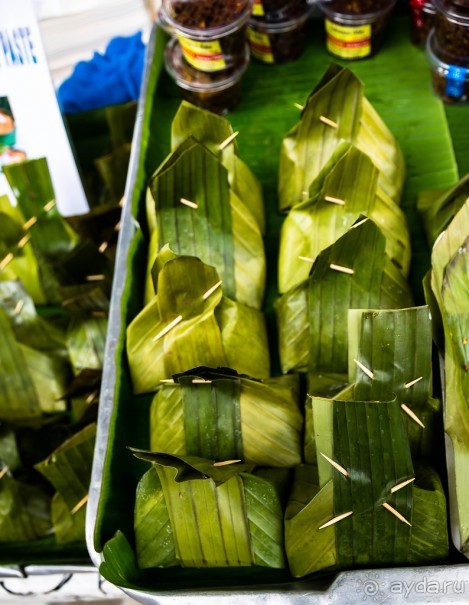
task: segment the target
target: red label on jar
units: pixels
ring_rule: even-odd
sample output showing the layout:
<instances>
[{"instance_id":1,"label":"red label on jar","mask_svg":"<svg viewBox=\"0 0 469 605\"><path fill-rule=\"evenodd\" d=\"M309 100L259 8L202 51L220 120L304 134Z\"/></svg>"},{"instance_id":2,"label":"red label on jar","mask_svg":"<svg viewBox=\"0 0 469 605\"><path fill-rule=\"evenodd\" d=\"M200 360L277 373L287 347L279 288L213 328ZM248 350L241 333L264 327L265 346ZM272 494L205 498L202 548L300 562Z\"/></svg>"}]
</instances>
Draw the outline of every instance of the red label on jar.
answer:
<instances>
[{"instance_id":1,"label":"red label on jar","mask_svg":"<svg viewBox=\"0 0 469 605\"><path fill-rule=\"evenodd\" d=\"M252 55L259 60L263 61L265 63L274 63L274 57L273 55L269 37L267 34L256 31L249 26L247 29L247 34L250 45Z\"/></svg>"},{"instance_id":2,"label":"red label on jar","mask_svg":"<svg viewBox=\"0 0 469 605\"><path fill-rule=\"evenodd\" d=\"M178 36L178 38L184 57L189 64L200 71L211 72L220 71L226 69L226 63L225 58L222 52L219 40L205 41L197 41L186 38L182 36Z\"/></svg>"},{"instance_id":3,"label":"red label on jar","mask_svg":"<svg viewBox=\"0 0 469 605\"><path fill-rule=\"evenodd\" d=\"M339 57L348 59L363 58L371 54L371 24L367 24L355 26L342 26L326 19L327 48L329 52Z\"/></svg>"}]
</instances>

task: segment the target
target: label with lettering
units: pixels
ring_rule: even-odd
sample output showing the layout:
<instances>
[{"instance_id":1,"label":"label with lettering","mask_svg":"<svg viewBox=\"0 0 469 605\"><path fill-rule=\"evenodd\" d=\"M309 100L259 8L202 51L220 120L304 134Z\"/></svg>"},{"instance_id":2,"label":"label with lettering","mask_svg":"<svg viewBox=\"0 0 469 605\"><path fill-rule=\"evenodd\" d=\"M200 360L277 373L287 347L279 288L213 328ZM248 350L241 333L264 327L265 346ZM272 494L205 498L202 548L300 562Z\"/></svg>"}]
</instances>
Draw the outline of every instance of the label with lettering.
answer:
<instances>
[{"instance_id":1,"label":"label with lettering","mask_svg":"<svg viewBox=\"0 0 469 605\"><path fill-rule=\"evenodd\" d=\"M447 96L457 98L461 98L464 94L464 90L466 81L469 81L469 69L461 66L450 65L446 77L446 85L445 92Z\"/></svg>"},{"instance_id":2,"label":"label with lettering","mask_svg":"<svg viewBox=\"0 0 469 605\"><path fill-rule=\"evenodd\" d=\"M178 38L184 57L189 64L200 71L211 72L220 71L226 69L227 65L221 47L219 40L203 41L192 40L179 35Z\"/></svg>"},{"instance_id":3,"label":"label with lettering","mask_svg":"<svg viewBox=\"0 0 469 605\"><path fill-rule=\"evenodd\" d=\"M327 48L329 52L339 57L347 59L363 58L371 55L371 24L367 24L354 26L341 26L326 19Z\"/></svg>"},{"instance_id":4,"label":"label with lettering","mask_svg":"<svg viewBox=\"0 0 469 605\"><path fill-rule=\"evenodd\" d=\"M253 16L259 16L261 17L265 15L264 9L263 7L262 0L254 0L254 2L252 12Z\"/></svg>"},{"instance_id":5,"label":"label with lettering","mask_svg":"<svg viewBox=\"0 0 469 605\"><path fill-rule=\"evenodd\" d=\"M267 34L256 31L250 27L246 29L252 55L257 59L266 63L274 64L274 57L273 55L269 37Z\"/></svg>"}]
</instances>

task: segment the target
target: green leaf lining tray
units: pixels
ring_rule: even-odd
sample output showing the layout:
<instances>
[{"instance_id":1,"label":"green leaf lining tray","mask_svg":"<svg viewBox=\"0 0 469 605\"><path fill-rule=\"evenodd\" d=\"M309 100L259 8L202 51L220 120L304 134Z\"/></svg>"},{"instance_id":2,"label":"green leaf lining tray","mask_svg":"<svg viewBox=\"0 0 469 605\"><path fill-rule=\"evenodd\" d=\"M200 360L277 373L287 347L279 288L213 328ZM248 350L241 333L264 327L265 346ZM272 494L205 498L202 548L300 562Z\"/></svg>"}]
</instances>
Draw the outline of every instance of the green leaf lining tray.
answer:
<instances>
[{"instance_id":1,"label":"green leaf lining tray","mask_svg":"<svg viewBox=\"0 0 469 605\"><path fill-rule=\"evenodd\" d=\"M133 543L133 511L135 487L148 466L132 456L125 446L145 449L149 447L148 419L151 396L133 396L125 350L125 328L142 307L146 259L144 197L147 180L168 153L171 121L181 100L179 91L164 71L163 52L168 36L156 27L148 48L146 77L139 108L127 185L123 225L119 242L98 426L98 434L87 519L87 543L94 563L99 566L104 546L109 551L120 548L120 537L113 538L119 529ZM348 64L365 83L365 94L400 142L407 164L407 176L402 205L408 217L413 247L412 283L418 303L424 300L420 281L429 266L429 254L415 206L417 193L422 190L450 187L459 179L455 148L461 160L461 170L467 169L467 158L463 157L469 141L463 127L469 116L469 107L445 108L431 91L429 69L423 52L410 44L408 19L394 18L383 47L375 58ZM303 103L331 60L324 49L322 22L311 22L307 34L309 41L302 57L292 64L268 66L252 61L243 82L243 96L239 106L229 117L235 130L239 130L238 142L240 154L263 184L267 218L266 249L268 259L277 259L279 231L283 218L277 211L277 173L281 138L300 118L294 103ZM286 572L240 572L212 570L170 569L149 573L138 573L130 556L122 568L113 570L115 583L125 587L142 602L156 603L151 594L200 594L199 590L223 588L225 594L247 594L240 587L249 585L249 594L301 589L301 583L293 583ZM272 304L277 296L276 261L268 265L268 287L265 305L268 317L272 352L276 349L276 333ZM278 359L272 355L273 373L278 372ZM448 121L457 137L454 148ZM323 581L318 578L314 586L319 590ZM434 568L444 574L449 568Z\"/></svg>"}]
</instances>

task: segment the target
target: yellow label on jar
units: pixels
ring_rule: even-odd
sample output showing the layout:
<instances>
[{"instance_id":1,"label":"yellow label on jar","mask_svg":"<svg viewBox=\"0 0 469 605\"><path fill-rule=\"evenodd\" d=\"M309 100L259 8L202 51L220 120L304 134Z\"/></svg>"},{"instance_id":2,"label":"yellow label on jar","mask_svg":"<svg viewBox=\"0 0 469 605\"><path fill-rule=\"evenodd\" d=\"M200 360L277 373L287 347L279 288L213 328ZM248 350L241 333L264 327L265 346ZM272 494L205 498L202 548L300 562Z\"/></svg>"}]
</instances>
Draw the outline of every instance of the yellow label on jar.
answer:
<instances>
[{"instance_id":1,"label":"yellow label on jar","mask_svg":"<svg viewBox=\"0 0 469 605\"><path fill-rule=\"evenodd\" d=\"M247 34L250 45L251 53L257 59L266 63L274 63L274 58L269 38L267 34L256 31L250 27L247 27Z\"/></svg>"},{"instance_id":2,"label":"yellow label on jar","mask_svg":"<svg viewBox=\"0 0 469 605\"><path fill-rule=\"evenodd\" d=\"M262 2L262 0L254 0L253 8L251 13L255 16L264 16L264 10Z\"/></svg>"},{"instance_id":3,"label":"yellow label on jar","mask_svg":"<svg viewBox=\"0 0 469 605\"><path fill-rule=\"evenodd\" d=\"M184 57L189 64L200 71L211 72L220 71L226 69L226 63L219 40L203 41L192 40L178 35L178 38Z\"/></svg>"},{"instance_id":4,"label":"yellow label on jar","mask_svg":"<svg viewBox=\"0 0 469 605\"><path fill-rule=\"evenodd\" d=\"M371 24L367 24L354 26L343 26L332 22L326 18L325 22L327 38L327 48L329 52L337 56L348 59L361 58L368 57L371 53Z\"/></svg>"}]
</instances>

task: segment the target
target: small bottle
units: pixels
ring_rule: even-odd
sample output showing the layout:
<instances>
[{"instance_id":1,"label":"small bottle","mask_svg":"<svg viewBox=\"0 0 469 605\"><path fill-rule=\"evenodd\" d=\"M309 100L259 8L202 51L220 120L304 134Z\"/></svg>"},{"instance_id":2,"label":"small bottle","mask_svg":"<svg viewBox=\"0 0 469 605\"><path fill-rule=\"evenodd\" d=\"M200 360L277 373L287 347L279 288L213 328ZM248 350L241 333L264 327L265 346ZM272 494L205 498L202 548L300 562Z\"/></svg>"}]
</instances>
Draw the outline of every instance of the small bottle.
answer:
<instances>
[{"instance_id":1,"label":"small bottle","mask_svg":"<svg viewBox=\"0 0 469 605\"><path fill-rule=\"evenodd\" d=\"M383 31L395 4L396 0L318 0L318 6L325 15L326 41L326 46L329 53L337 57L350 60L366 58L373 55L379 47Z\"/></svg>"},{"instance_id":2,"label":"small bottle","mask_svg":"<svg viewBox=\"0 0 469 605\"><path fill-rule=\"evenodd\" d=\"M163 0L162 4L163 18L167 25L172 28L177 36L186 61L193 67L203 72L215 72L233 68L244 63L246 35L245 31L246 25L252 10L252 0Z\"/></svg>"},{"instance_id":3,"label":"small bottle","mask_svg":"<svg viewBox=\"0 0 469 605\"><path fill-rule=\"evenodd\" d=\"M261 61L270 64L287 62L296 59L302 52L304 48L304 26L311 12L311 8L306 0L254 0L253 15L249 21L247 33L252 56Z\"/></svg>"},{"instance_id":4,"label":"small bottle","mask_svg":"<svg viewBox=\"0 0 469 605\"><path fill-rule=\"evenodd\" d=\"M187 62L177 39L173 38L168 43L165 49L165 64L166 70L180 88L183 96L187 101L204 109L223 115L234 109L239 103L241 96L241 85L242 77L249 62L249 48L246 41L244 45L244 61L231 68L222 71L206 72L197 69Z\"/></svg>"},{"instance_id":5,"label":"small bottle","mask_svg":"<svg viewBox=\"0 0 469 605\"><path fill-rule=\"evenodd\" d=\"M425 44L429 33L433 27L435 18L436 11L431 0L410 0L409 4L411 13L411 42L417 46L423 47Z\"/></svg>"}]
</instances>

